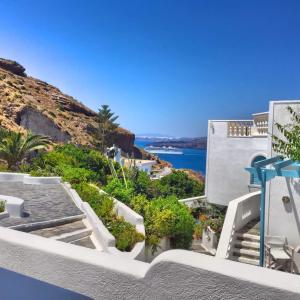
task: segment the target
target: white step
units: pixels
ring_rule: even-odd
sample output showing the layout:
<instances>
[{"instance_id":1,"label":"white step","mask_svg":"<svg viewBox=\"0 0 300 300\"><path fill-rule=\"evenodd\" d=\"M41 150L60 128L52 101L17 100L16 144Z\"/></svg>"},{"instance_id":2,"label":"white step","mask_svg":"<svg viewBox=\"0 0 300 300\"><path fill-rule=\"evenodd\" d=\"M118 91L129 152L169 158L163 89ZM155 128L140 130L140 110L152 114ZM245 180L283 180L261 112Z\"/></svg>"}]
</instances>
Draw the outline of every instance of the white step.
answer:
<instances>
[{"instance_id":1,"label":"white step","mask_svg":"<svg viewBox=\"0 0 300 300\"><path fill-rule=\"evenodd\" d=\"M259 258L259 252L254 250L248 249L247 249L239 248L241 249L235 248L234 247L233 252L234 254L241 255L245 255L249 256L254 259Z\"/></svg>"},{"instance_id":2,"label":"white step","mask_svg":"<svg viewBox=\"0 0 300 300\"><path fill-rule=\"evenodd\" d=\"M86 229L82 229L67 233L58 236L50 237L53 239L64 242L69 243L73 241L75 241L91 235L92 231L91 229L87 228Z\"/></svg>"},{"instance_id":3,"label":"white step","mask_svg":"<svg viewBox=\"0 0 300 300\"><path fill-rule=\"evenodd\" d=\"M247 233L236 233L237 240L238 239L249 240L259 242L260 240L260 239L259 235L255 235Z\"/></svg>"},{"instance_id":4,"label":"white step","mask_svg":"<svg viewBox=\"0 0 300 300\"><path fill-rule=\"evenodd\" d=\"M257 266L259 266L259 260L257 259L253 259L241 256L239 258L238 256L236 260L240 262L249 264Z\"/></svg>"},{"instance_id":5,"label":"white step","mask_svg":"<svg viewBox=\"0 0 300 300\"><path fill-rule=\"evenodd\" d=\"M238 248L248 248L257 250L261 247L260 246L259 242L255 242L242 240L237 240L235 243L235 247Z\"/></svg>"}]
</instances>

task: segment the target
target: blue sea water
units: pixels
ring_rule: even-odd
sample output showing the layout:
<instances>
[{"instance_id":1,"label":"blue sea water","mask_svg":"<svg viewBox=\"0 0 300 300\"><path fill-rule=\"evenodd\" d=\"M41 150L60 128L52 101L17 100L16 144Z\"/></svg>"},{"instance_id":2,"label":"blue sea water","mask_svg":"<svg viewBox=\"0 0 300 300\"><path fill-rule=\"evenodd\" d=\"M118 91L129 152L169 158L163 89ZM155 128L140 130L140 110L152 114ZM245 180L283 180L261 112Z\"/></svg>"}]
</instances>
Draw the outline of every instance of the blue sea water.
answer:
<instances>
[{"instance_id":1,"label":"blue sea water","mask_svg":"<svg viewBox=\"0 0 300 300\"><path fill-rule=\"evenodd\" d=\"M156 155L161 159L170 162L173 166L175 168L184 168L191 169L195 171L200 172L204 175L205 175L206 161L206 150L195 149L183 148L185 149L180 149L184 152L183 153L182 155L176 154L154 154ZM150 144L152 143L148 140L147 142L136 139L135 143L137 147L144 148Z\"/></svg>"}]
</instances>

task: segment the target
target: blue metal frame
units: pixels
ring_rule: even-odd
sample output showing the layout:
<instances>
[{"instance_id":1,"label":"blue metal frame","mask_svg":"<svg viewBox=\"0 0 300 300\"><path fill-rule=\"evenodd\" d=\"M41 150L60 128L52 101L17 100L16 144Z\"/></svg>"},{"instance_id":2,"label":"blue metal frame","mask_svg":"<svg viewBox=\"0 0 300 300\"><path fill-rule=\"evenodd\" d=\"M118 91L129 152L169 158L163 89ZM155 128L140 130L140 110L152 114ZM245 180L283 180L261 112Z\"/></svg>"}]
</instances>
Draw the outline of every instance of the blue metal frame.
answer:
<instances>
[{"instance_id":1,"label":"blue metal frame","mask_svg":"<svg viewBox=\"0 0 300 300\"><path fill-rule=\"evenodd\" d=\"M265 229L265 203L266 183L270 180L277 176L280 176L288 178L300 178L300 164L291 160L283 160L283 158L279 156L255 162L253 167L248 167L244 169L252 174L258 177L261 185L260 206L260 266L264 266L264 251ZM269 165L273 165L273 168L268 167ZM291 167L288 169L283 169L287 167Z\"/></svg>"}]
</instances>

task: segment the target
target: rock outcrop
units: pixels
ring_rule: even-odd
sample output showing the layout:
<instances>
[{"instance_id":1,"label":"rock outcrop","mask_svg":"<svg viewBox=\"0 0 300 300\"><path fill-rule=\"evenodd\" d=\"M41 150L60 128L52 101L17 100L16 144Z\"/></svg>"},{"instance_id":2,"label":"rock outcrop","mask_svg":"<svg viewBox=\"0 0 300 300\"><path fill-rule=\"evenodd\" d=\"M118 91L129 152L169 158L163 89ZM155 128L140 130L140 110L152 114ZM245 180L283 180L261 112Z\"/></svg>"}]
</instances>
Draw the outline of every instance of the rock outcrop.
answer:
<instances>
[{"instance_id":1,"label":"rock outcrop","mask_svg":"<svg viewBox=\"0 0 300 300\"><path fill-rule=\"evenodd\" d=\"M63 93L57 88L43 81L30 77L25 74L25 68L19 64L10 60L0 59L0 125L10 130L21 131L28 129L35 133L49 136L56 142L65 142L70 141L77 144L88 145L92 145L93 134L97 126L96 119L96 113L72 97ZM123 151L131 154L133 150L135 135L123 128L118 129L112 138L115 142Z\"/></svg>"},{"instance_id":2,"label":"rock outcrop","mask_svg":"<svg viewBox=\"0 0 300 300\"><path fill-rule=\"evenodd\" d=\"M26 77L25 68L21 65L15 61L9 60L4 59L0 58L0 68L1 68L10 72L14 74L19 76Z\"/></svg>"}]
</instances>

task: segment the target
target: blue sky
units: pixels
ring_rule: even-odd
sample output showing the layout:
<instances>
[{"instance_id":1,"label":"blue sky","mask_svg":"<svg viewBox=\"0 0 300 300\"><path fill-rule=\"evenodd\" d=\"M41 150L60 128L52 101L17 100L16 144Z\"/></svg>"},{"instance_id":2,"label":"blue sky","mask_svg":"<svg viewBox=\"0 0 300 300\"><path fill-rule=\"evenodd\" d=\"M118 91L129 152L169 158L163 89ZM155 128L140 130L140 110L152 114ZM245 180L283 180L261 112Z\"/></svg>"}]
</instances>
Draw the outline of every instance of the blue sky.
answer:
<instances>
[{"instance_id":1,"label":"blue sky","mask_svg":"<svg viewBox=\"0 0 300 300\"><path fill-rule=\"evenodd\" d=\"M43 1L0 0L1 13L0 22L0 56L16 60L25 66L29 75L42 79L58 87L95 110L102 104L108 104L120 116L119 120L122 126L136 133L158 133L176 136L198 136L206 134L208 119L249 118L252 112L267 111L269 99L300 99L300 1L271 1L171 0Z\"/></svg>"}]
</instances>

